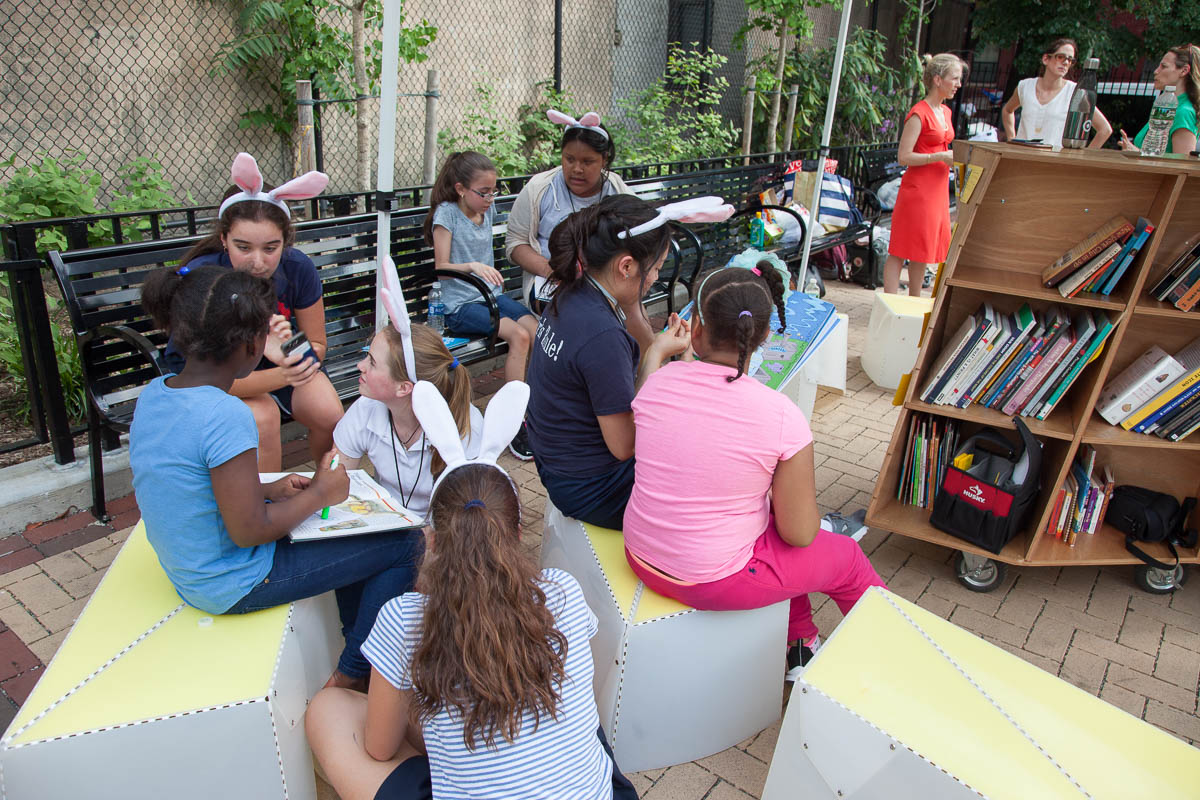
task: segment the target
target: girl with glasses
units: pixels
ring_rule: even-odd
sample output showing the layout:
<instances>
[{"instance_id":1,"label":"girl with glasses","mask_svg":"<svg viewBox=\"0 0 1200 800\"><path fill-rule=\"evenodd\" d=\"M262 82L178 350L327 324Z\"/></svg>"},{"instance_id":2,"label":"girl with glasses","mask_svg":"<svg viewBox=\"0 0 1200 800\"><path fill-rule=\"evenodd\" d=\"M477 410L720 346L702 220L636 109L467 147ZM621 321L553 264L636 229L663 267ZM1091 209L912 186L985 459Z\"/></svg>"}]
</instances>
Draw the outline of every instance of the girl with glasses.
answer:
<instances>
[{"instance_id":1,"label":"girl with glasses","mask_svg":"<svg viewBox=\"0 0 1200 800\"><path fill-rule=\"evenodd\" d=\"M1154 72L1155 89L1160 91L1170 84L1176 86L1177 105L1170 131L1166 153L1186 154L1197 149L1197 132L1196 109L1200 104L1200 74L1197 70L1200 65L1200 48L1192 43L1169 49ZM1149 130L1148 122L1131 141L1122 130L1120 146L1124 150L1139 150Z\"/></svg>"},{"instance_id":2,"label":"girl with glasses","mask_svg":"<svg viewBox=\"0 0 1200 800\"><path fill-rule=\"evenodd\" d=\"M492 161L484 155L473 151L453 152L443 164L431 192L430 211L424 222L425 240L434 247L435 267L475 275L488 284L501 313L498 334L508 345L505 372L505 381L523 380L532 338L537 328L537 318L524 306L503 293L504 283L502 275L494 266L494 200L497 195L497 171ZM463 335L485 335L491 332L491 318L480 291L467 281L451 280L443 284L446 326L455 333ZM522 460L530 460L522 431L514 442L513 453Z\"/></svg>"},{"instance_id":3,"label":"girl with glasses","mask_svg":"<svg viewBox=\"0 0 1200 800\"><path fill-rule=\"evenodd\" d=\"M1070 101L1077 83L1066 78L1076 60L1077 46L1073 39L1059 38L1050 43L1041 55L1037 78L1025 78L1019 82L1015 93L1002 108L1002 121L1008 139L1040 140L1045 144L1060 148ZM1112 126L1098 109L1093 112L1092 124L1095 134L1088 147L1094 149L1102 147L1112 133ZM1015 124L1015 113L1018 108L1022 111L1019 127Z\"/></svg>"}]
</instances>

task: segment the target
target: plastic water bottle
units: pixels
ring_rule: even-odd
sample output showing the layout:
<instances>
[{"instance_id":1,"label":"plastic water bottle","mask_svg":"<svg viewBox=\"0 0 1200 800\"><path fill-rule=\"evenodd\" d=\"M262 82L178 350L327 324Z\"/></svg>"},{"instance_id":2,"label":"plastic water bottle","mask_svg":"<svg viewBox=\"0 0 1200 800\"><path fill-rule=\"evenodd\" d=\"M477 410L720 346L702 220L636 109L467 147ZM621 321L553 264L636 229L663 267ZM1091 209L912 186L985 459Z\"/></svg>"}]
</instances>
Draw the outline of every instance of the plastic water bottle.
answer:
<instances>
[{"instance_id":1,"label":"plastic water bottle","mask_svg":"<svg viewBox=\"0 0 1200 800\"><path fill-rule=\"evenodd\" d=\"M1063 148L1081 149L1086 147L1092 132L1092 118L1096 107L1097 87L1097 74L1099 63L1098 58L1087 58L1084 70L1070 100L1062 140Z\"/></svg>"},{"instance_id":2,"label":"plastic water bottle","mask_svg":"<svg viewBox=\"0 0 1200 800\"><path fill-rule=\"evenodd\" d=\"M426 325L440 335L444 332L445 325L444 314L444 306L440 281L433 281L428 296L428 311Z\"/></svg>"},{"instance_id":3,"label":"plastic water bottle","mask_svg":"<svg viewBox=\"0 0 1200 800\"><path fill-rule=\"evenodd\" d=\"M1160 156L1165 154L1168 146L1170 132L1177 104L1176 87L1170 84L1159 94L1154 103L1150 114L1149 129L1143 141L1140 154L1148 156Z\"/></svg>"}]
</instances>

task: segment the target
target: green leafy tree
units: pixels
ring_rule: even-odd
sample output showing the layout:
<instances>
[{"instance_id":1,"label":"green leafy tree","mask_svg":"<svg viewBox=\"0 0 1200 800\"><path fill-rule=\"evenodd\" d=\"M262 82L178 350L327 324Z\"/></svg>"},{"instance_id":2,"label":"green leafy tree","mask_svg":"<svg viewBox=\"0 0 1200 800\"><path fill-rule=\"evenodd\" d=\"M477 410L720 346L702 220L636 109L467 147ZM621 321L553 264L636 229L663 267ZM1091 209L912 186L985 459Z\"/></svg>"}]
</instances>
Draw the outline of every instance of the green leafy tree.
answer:
<instances>
[{"instance_id":1,"label":"green leafy tree","mask_svg":"<svg viewBox=\"0 0 1200 800\"><path fill-rule=\"evenodd\" d=\"M284 138L290 137L296 125L295 80L311 80L322 97L356 98L356 146L359 168L358 179L360 191L370 189L368 124L364 102L378 89L381 67L382 42L377 39L367 42L367 32L382 29L382 7L378 0L232 0L239 10L237 35L219 47L211 73L218 76L243 72L266 83L276 89L276 97L267 105L242 114L242 127L269 127ZM400 29L399 54L404 62L422 62L428 57L425 48L436 38L437 28L423 19L420 23ZM350 32L345 29L346 15L350 16Z\"/></svg>"}]
</instances>

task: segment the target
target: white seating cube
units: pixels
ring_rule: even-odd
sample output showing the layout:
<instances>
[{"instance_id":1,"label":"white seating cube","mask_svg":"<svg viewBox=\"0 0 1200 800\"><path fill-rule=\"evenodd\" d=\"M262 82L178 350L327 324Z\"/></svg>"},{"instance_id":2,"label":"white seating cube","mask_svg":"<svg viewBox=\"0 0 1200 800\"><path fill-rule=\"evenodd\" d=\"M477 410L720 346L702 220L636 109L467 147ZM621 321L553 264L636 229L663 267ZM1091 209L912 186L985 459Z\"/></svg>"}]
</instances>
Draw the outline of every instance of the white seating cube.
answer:
<instances>
[{"instance_id":1,"label":"white seating cube","mask_svg":"<svg viewBox=\"0 0 1200 800\"><path fill-rule=\"evenodd\" d=\"M787 602L749 611L702 612L655 593L642 584L627 564L621 532L590 526L563 515L548 500L542 550L542 566L566 569L578 580L600 626L592 642L596 698L602 724L621 770L635 772L691 761L726 749L777 721L781 712L788 606Z\"/></svg>"},{"instance_id":2,"label":"white seating cube","mask_svg":"<svg viewBox=\"0 0 1200 800\"><path fill-rule=\"evenodd\" d=\"M315 800L313 763L304 733L303 716L308 701L330 675L343 642L333 593L248 615L211 616L182 603L159 564L141 525L133 532L0 743L1 792L5 800L63 800L86 797L134 800L237 798Z\"/></svg>"},{"instance_id":3,"label":"white seating cube","mask_svg":"<svg viewBox=\"0 0 1200 800\"><path fill-rule=\"evenodd\" d=\"M903 375L912 371L917 356L925 317L932 309L933 299L885 293L876 291L861 360L863 369L871 380L881 388L896 389Z\"/></svg>"}]
</instances>

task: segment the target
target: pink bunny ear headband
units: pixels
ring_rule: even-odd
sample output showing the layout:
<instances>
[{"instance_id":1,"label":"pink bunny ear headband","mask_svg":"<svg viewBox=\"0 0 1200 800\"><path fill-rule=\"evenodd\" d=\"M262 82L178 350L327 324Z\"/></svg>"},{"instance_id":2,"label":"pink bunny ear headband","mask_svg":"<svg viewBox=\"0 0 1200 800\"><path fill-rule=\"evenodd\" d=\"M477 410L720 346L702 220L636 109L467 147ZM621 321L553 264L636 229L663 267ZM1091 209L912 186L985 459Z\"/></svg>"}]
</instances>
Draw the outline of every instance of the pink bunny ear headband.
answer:
<instances>
[{"instance_id":1,"label":"pink bunny ear headband","mask_svg":"<svg viewBox=\"0 0 1200 800\"><path fill-rule=\"evenodd\" d=\"M721 197L707 196L668 204L659 208L657 216L646 222L631 228L628 232L629 236L636 236L658 228L670 221L691 222L718 222L729 218L734 212L733 206L725 203ZM626 231L621 231L616 235L621 239L626 238Z\"/></svg>"},{"instance_id":2,"label":"pink bunny ear headband","mask_svg":"<svg viewBox=\"0 0 1200 800\"><path fill-rule=\"evenodd\" d=\"M593 131L601 135L606 139L610 138L608 132L600 126L600 116L595 112L588 112L581 118L577 120L569 115L551 108L547 113L547 117L554 123L563 125L569 128L577 127Z\"/></svg>"},{"instance_id":3,"label":"pink bunny ear headband","mask_svg":"<svg viewBox=\"0 0 1200 800\"><path fill-rule=\"evenodd\" d=\"M232 182L243 190L223 200L217 217L223 216L228 207L236 203L254 200L266 202L281 208L290 220L290 209L285 201L310 199L320 194L328 184L328 176L322 172L311 171L291 180L276 188L264 193L263 189L264 181L255 159L247 153L241 152L235 157L231 169Z\"/></svg>"}]
</instances>

